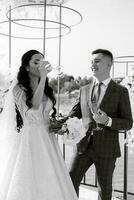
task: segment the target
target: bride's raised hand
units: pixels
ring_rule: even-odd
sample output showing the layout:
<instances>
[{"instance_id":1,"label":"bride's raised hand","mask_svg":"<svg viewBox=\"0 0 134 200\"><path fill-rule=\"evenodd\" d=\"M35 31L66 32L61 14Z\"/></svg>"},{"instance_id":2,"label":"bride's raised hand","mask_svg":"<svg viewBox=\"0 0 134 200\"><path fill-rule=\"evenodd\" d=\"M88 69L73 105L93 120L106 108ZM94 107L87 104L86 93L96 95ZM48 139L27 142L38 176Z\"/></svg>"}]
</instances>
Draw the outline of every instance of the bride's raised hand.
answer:
<instances>
[{"instance_id":1,"label":"bride's raised hand","mask_svg":"<svg viewBox=\"0 0 134 200\"><path fill-rule=\"evenodd\" d=\"M52 68L51 64L47 61L42 60L41 62L40 60L40 65L38 69L39 69L40 76L43 77L49 73L52 69Z\"/></svg>"}]
</instances>

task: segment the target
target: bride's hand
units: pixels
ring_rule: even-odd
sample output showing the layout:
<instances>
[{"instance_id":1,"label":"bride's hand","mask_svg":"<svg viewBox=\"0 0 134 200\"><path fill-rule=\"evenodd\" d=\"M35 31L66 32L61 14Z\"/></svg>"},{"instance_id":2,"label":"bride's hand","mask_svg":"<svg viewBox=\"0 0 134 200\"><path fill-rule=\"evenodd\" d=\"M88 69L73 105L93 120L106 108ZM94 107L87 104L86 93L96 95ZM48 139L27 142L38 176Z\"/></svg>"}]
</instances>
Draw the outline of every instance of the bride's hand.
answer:
<instances>
[{"instance_id":1,"label":"bride's hand","mask_svg":"<svg viewBox=\"0 0 134 200\"><path fill-rule=\"evenodd\" d=\"M51 64L47 61L40 61L40 65L38 69L39 69L39 72L41 77L45 77L43 76L46 75L52 70Z\"/></svg>"}]
</instances>

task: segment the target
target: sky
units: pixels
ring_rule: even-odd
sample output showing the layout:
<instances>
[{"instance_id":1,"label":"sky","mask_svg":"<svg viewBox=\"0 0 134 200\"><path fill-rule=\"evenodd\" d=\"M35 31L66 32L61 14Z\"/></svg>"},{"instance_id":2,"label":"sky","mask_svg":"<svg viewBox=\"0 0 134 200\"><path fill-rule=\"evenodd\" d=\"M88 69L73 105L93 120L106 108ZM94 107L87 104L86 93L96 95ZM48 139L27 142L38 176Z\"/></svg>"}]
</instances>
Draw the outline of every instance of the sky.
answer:
<instances>
[{"instance_id":1,"label":"sky","mask_svg":"<svg viewBox=\"0 0 134 200\"><path fill-rule=\"evenodd\" d=\"M87 76L88 78L91 74L90 65L90 55L92 51L98 48L104 48L109 50L113 53L114 57L123 56L134 56L134 0L67 0L64 6L74 9L81 13L83 19L81 23L71 28L71 33L63 37L61 41L61 62L62 70L64 74L72 75L76 77L80 76L83 77ZM20 61L22 56L27 50L32 49L36 49L43 52L43 40L31 40L13 39L12 37L11 43L12 45L11 50L11 73L14 74L16 73L20 65ZM0 35L0 59L1 61L0 72L5 74L9 72L8 56L9 48L8 41L8 37ZM58 67L58 39L50 39L46 41L46 59L52 64L53 68ZM63 14L62 23L69 25L73 22L77 22L79 20L79 16L75 15L74 12L66 11L69 9L63 9ZM24 30L12 25L12 34L22 35L26 35L31 38L33 34L38 35L40 30L36 33L36 29L30 29ZM125 76L125 64L115 64L115 76ZM8 32L8 22L0 25L0 32ZM4 9L5 5L3 0L0 0L0 4L1 8L0 15L4 16ZM48 18L52 15L55 16L56 11L49 9ZM56 71L54 70L48 76L52 77L56 75ZM129 70L133 64L133 63L129 65ZM6 19L3 16L2 21ZM15 11L12 17L16 16L15 15ZM34 24L32 21L32 25Z\"/></svg>"}]
</instances>

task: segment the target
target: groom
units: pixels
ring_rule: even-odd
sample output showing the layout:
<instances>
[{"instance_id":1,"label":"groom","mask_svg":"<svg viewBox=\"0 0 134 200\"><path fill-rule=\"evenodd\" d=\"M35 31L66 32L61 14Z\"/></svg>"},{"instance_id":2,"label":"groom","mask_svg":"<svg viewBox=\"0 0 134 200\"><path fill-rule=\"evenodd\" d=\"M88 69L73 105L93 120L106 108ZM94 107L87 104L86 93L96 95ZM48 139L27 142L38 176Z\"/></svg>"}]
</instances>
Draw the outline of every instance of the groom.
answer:
<instances>
[{"instance_id":1,"label":"groom","mask_svg":"<svg viewBox=\"0 0 134 200\"><path fill-rule=\"evenodd\" d=\"M129 98L127 89L113 81L110 77L110 72L113 61L113 56L111 52L107 50L103 49L98 49L92 52L92 56L91 69L93 73L93 77L90 78L89 84L85 86L80 89L80 93L79 100L73 108L68 117L75 117L82 118L83 124L86 130L86 135L77 145L77 152L73 159L70 171L71 178L78 196L79 194L79 186L84 175L91 165L94 164L96 169L99 187L99 192L98 199L103 200L111 200L112 192L112 178L115 167L116 158L121 156L120 148L119 143L119 130L129 130L132 126L132 117ZM96 102L96 107L100 109L93 111L93 104L94 98L98 95ZM100 127L96 129L96 125Z\"/></svg>"}]
</instances>

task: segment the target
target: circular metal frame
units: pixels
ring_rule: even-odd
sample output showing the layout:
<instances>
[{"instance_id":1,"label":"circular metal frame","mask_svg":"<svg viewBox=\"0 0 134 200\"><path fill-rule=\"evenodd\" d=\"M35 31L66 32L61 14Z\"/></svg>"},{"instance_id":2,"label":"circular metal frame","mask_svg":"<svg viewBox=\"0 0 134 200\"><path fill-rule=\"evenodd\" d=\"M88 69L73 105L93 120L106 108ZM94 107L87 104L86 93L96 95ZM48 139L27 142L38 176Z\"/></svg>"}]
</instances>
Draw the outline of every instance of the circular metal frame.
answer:
<instances>
[{"instance_id":1,"label":"circular metal frame","mask_svg":"<svg viewBox=\"0 0 134 200\"><path fill-rule=\"evenodd\" d=\"M60 8L65 9L72 11L77 14L80 18L81 19L77 22L71 25L66 25L67 27L71 27L70 28L75 26L81 23L83 19L82 15L77 11L76 10L69 7L51 4L46 4L46 6L58 7L58 8L62 7ZM6 16L9 20L9 12L12 12L14 10L25 7L36 6L44 6L44 4L24 4L26 5L22 5L9 9L6 14ZM26 25L13 21L13 23L15 23L21 26L33 28L38 28L40 27L35 27ZM57 28L50 28L53 29L59 29ZM64 28L66 27L62 27L60 28Z\"/></svg>"},{"instance_id":2,"label":"circular metal frame","mask_svg":"<svg viewBox=\"0 0 134 200\"><path fill-rule=\"evenodd\" d=\"M114 59L114 63L134 63L134 56L118 56L120 57L115 57ZM131 57L133 60L130 60ZM122 60L125 59L127 60Z\"/></svg>"},{"instance_id":3,"label":"circular metal frame","mask_svg":"<svg viewBox=\"0 0 134 200\"><path fill-rule=\"evenodd\" d=\"M134 63L134 56L118 56L120 57L115 57L114 59L114 63L117 64L125 64L126 68L125 76L128 76L129 69L128 71L129 67L129 63L130 64ZM113 75L114 73L114 66L113 68Z\"/></svg>"},{"instance_id":4,"label":"circular metal frame","mask_svg":"<svg viewBox=\"0 0 134 200\"><path fill-rule=\"evenodd\" d=\"M61 34L60 36L62 37L69 34L71 32L71 28L65 24L58 22L50 20L46 20L46 22L54 23L60 25L65 26L63 27L68 29L68 32L64 34ZM23 37L11 35L12 38L25 39L34 39L34 40L38 39L42 39L44 38L37 38L27 37ZM42 20L40 19L12 19L11 22L18 21L26 20L33 21L43 21L43 18ZM59 38L59 34L58 36L56 36L46 37L45 39L50 39ZM1 32L0 31L0 35L7 36L9 37L9 34L5 34ZM8 22L9 24L9 20L4 21L0 22L0 24L3 24ZM31 28L30 26L29 28Z\"/></svg>"}]
</instances>

